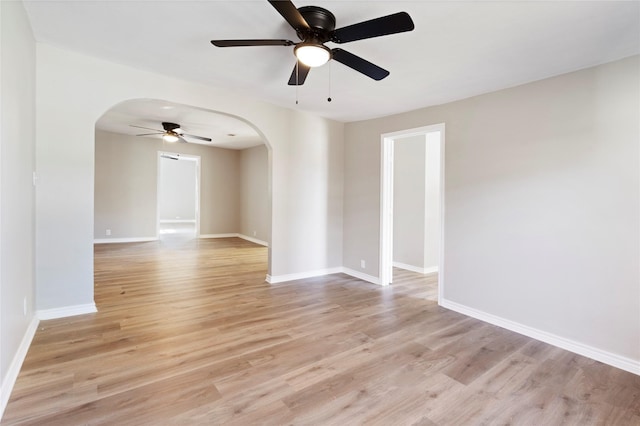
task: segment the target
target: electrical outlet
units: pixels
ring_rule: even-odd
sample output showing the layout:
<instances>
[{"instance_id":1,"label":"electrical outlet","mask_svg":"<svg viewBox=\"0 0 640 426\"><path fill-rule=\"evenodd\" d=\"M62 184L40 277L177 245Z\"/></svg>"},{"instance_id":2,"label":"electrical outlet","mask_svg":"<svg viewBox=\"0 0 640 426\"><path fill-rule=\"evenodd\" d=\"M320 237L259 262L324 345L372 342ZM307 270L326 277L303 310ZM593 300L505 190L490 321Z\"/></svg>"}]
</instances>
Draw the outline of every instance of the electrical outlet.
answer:
<instances>
[{"instance_id":1,"label":"electrical outlet","mask_svg":"<svg viewBox=\"0 0 640 426\"><path fill-rule=\"evenodd\" d=\"M27 314L27 299L28 298L24 297L23 302L23 311L25 317Z\"/></svg>"},{"instance_id":2,"label":"electrical outlet","mask_svg":"<svg viewBox=\"0 0 640 426\"><path fill-rule=\"evenodd\" d=\"M105 234L106 236L110 236L111 234L111 229L106 229Z\"/></svg>"},{"instance_id":3,"label":"electrical outlet","mask_svg":"<svg viewBox=\"0 0 640 426\"><path fill-rule=\"evenodd\" d=\"M256 237L257 233L254 229L253 234L253 236Z\"/></svg>"},{"instance_id":4,"label":"electrical outlet","mask_svg":"<svg viewBox=\"0 0 640 426\"><path fill-rule=\"evenodd\" d=\"M366 268L366 264L365 260L361 260L360 265L362 269L365 269Z\"/></svg>"}]
</instances>

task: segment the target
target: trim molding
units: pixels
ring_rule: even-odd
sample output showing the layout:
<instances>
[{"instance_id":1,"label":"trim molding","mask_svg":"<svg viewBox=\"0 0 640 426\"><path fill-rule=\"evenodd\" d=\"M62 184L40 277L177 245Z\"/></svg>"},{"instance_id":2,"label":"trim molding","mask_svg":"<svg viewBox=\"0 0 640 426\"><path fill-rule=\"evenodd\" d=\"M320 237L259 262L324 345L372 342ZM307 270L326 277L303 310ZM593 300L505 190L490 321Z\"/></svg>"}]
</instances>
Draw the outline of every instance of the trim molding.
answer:
<instances>
[{"instance_id":1,"label":"trim molding","mask_svg":"<svg viewBox=\"0 0 640 426\"><path fill-rule=\"evenodd\" d=\"M632 359L609 352L578 342L506 319L441 298L439 304L443 307L526 336L592 359L629 372L640 376L640 361Z\"/></svg>"},{"instance_id":2,"label":"trim molding","mask_svg":"<svg viewBox=\"0 0 640 426\"><path fill-rule=\"evenodd\" d=\"M37 330L39 322L38 318L34 315L26 330L24 335L5 376L2 382L0 393L0 420L3 415L12 391L29 348Z\"/></svg>"},{"instance_id":3,"label":"trim molding","mask_svg":"<svg viewBox=\"0 0 640 426\"><path fill-rule=\"evenodd\" d=\"M193 219L177 219L175 220L160 220L159 223L190 223L195 224L197 220Z\"/></svg>"},{"instance_id":4,"label":"trim molding","mask_svg":"<svg viewBox=\"0 0 640 426\"><path fill-rule=\"evenodd\" d=\"M140 237L138 238L116 238L98 239L94 239L94 244L120 243L144 242L158 241L158 237Z\"/></svg>"},{"instance_id":5,"label":"trim molding","mask_svg":"<svg viewBox=\"0 0 640 426\"><path fill-rule=\"evenodd\" d=\"M432 273L438 272L438 266L434 266L427 268L422 268L415 266L399 262L393 262L393 267L395 267L406 270L422 274L424 275Z\"/></svg>"},{"instance_id":6,"label":"trim molding","mask_svg":"<svg viewBox=\"0 0 640 426\"><path fill-rule=\"evenodd\" d=\"M276 276L266 275L266 283L274 284L291 281L322 276L340 273L342 273L367 282L378 285L381 285L380 279L376 277L348 268L342 267L333 267L335 268L330 268L318 270L299 273L280 275Z\"/></svg>"},{"instance_id":7,"label":"trim molding","mask_svg":"<svg viewBox=\"0 0 640 426\"><path fill-rule=\"evenodd\" d=\"M273 284L291 281L322 276L343 272L343 268L339 267L334 268L330 268L299 273L288 274L275 276L267 275L266 280L269 284Z\"/></svg>"},{"instance_id":8,"label":"trim molding","mask_svg":"<svg viewBox=\"0 0 640 426\"><path fill-rule=\"evenodd\" d=\"M227 238L238 237L238 234L236 233L227 233L223 234L201 234L200 233L199 238Z\"/></svg>"},{"instance_id":9,"label":"trim molding","mask_svg":"<svg viewBox=\"0 0 640 426\"><path fill-rule=\"evenodd\" d=\"M94 302L89 304L76 305L58 308L49 309L36 311L36 315L39 320L45 320L54 319L78 315L93 313L98 312Z\"/></svg>"},{"instance_id":10,"label":"trim molding","mask_svg":"<svg viewBox=\"0 0 640 426\"><path fill-rule=\"evenodd\" d=\"M269 243L265 241L257 239L258 238L251 237L241 234L237 234L237 237L266 247L269 247Z\"/></svg>"},{"instance_id":11,"label":"trim molding","mask_svg":"<svg viewBox=\"0 0 640 426\"><path fill-rule=\"evenodd\" d=\"M134 238L116 238L94 239L94 244L122 243L145 242L150 242L157 241L160 239L157 237L138 237ZM261 240L238 233L225 233L223 234L203 234L199 235L199 238L239 238L261 245L268 247L269 243L265 241ZM183 221L186 222L193 222L191 221Z\"/></svg>"},{"instance_id":12,"label":"trim molding","mask_svg":"<svg viewBox=\"0 0 640 426\"><path fill-rule=\"evenodd\" d=\"M261 245L268 247L269 243L268 242L251 237L238 233L227 233L223 234L201 234L198 238L239 238Z\"/></svg>"},{"instance_id":13,"label":"trim molding","mask_svg":"<svg viewBox=\"0 0 640 426\"><path fill-rule=\"evenodd\" d=\"M371 275L358 271L349 268L343 267L341 271L341 272L356 278L378 285L382 285L382 284L379 277L375 277Z\"/></svg>"}]
</instances>

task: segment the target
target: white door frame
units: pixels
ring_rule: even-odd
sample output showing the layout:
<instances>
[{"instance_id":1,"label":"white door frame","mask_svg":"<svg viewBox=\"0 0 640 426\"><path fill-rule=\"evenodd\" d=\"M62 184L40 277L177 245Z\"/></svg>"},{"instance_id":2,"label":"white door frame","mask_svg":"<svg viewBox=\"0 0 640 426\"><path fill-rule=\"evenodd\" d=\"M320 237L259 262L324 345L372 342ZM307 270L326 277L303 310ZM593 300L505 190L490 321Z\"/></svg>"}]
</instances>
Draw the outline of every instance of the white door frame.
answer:
<instances>
[{"instance_id":1,"label":"white door frame","mask_svg":"<svg viewBox=\"0 0 640 426\"><path fill-rule=\"evenodd\" d=\"M195 235L196 239L200 237L200 191L201 169L201 156L164 151L158 151L157 164L157 189L156 212L156 238L160 240L160 205L161 187L162 165L162 161L163 155L173 156L177 156L181 159L177 161L187 160L191 161L195 161L196 165L196 176L195 200L196 204L195 209Z\"/></svg>"},{"instance_id":2,"label":"white door frame","mask_svg":"<svg viewBox=\"0 0 640 426\"><path fill-rule=\"evenodd\" d=\"M393 184L394 140L401 137L407 137L423 135L434 132L440 132L440 231L438 283L438 301L442 300L444 284L444 216L445 196L444 192L445 184L444 180L445 132L445 123L383 134L381 136L381 180L380 237L379 270L380 284L384 286L391 284L393 275Z\"/></svg>"}]
</instances>

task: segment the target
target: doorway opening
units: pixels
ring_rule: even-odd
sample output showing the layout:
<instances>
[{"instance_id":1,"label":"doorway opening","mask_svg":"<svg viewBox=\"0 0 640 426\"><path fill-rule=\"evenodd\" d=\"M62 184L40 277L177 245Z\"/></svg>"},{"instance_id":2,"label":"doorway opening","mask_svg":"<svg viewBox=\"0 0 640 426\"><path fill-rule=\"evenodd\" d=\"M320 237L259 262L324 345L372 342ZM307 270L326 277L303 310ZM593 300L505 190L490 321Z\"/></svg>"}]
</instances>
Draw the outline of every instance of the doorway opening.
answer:
<instances>
[{"instance_id":1,"label":"doorway opening","mask_svg":"<svg viewBox=\"0 0 640 426\"><path fill-rule=\"evenodd\" d=\"M445 124L427 126L382 135L381 208L380 283L389 286L394 280L394 272L402 274L412 273L431 278L424 281L437 284L437 290L433 289L433 298L440 300L443 289L443 267L444 153Z\"/></svg>"},{"instance_id":2,"label":"doorway opening","mask_svg":"<svg viewBox=\"0 0 640 426\"><path fill-rule=\"evenodd\" d=\"M163 240L172 239L189 240L198 238L200 233L200 156L158 151L158 170L157 219L157 231L158 239Z\"/></svg>"},{"instance_id":3,"label":"doorway opening","mask_svg":"<svg viewBox=\"0 0 640 426\"><path fill-rule=\"evenodd\" d=\"M176 248L197 246L209 239L241 238L267 247L265 277L270 275L272 260L271 228L272 222L272 148L265 136L257 127L240 117L222 112L156 99L132 99L118 103L105 112L95 124L94 239L96 243L143 243L159 241L169 244L178 237ZM165 163L190 163L196 167L192 204L192 214L176 213L161 216L161 154L179 159L164 158ZM207 136L212 142L193 140L173 145L165 141L160 130L165 122L180 123L189 134ZM154 133L140 133L147 128Z\"/></svg>"}]
</instances>

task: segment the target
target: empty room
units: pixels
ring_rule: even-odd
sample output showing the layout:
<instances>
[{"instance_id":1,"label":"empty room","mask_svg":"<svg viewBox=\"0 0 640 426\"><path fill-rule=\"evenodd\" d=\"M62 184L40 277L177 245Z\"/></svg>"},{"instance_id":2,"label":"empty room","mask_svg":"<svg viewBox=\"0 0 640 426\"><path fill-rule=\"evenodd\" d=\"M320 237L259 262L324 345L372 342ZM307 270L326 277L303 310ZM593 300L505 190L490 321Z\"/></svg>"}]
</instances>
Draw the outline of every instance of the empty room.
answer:
<instances>
[{"instance_id":1,"label":"empty room","mask_svg":"<svg viewBox=\"0 0 640 426\"><path fill-rule=\"evenodd\" d=\"M640 1L266 1L15 1L0 1L0 424L5 425L205 425L640 425Z\"/></svg>"}]
</instances>

